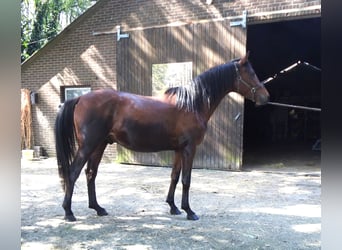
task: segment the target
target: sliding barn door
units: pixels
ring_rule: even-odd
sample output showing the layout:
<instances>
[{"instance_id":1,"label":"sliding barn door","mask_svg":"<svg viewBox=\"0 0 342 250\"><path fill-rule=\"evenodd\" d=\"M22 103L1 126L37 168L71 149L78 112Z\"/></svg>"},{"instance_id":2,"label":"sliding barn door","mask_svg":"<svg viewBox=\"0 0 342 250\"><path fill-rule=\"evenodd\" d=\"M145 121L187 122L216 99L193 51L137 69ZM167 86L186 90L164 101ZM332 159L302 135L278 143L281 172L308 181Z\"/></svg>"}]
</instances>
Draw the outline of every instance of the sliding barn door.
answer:
<instances>
[{"instance_id":1,"label":"sliding barn door","mask_svg":"<svg viewBox=\"0 0 342 250\"><path fill-rule=\"evenodd\" d=\"M164 88L156 83L162 79L161 84L170 85L187 84L188 78L194 77L209 68L242 56L246 50L246 29L239 27L230 27L230 21L226 21L191 24L175 27L157 27L134 31L127 31L131 36L127 39L121 39L117 45L117 85L119 90L144 95L153 95ZM194 162L194 167L228 170L236 170L240 169L242 162L243 121L244 99L238 94L232 93L225 97L210 120L205 138L202 144L198 147ZM165 166L173 165L173 152L144 153L138 153L130 151L118 146L118 161L126 163ZM167 75L162 77L163 73Z\"/></svg>"}]
</instances>

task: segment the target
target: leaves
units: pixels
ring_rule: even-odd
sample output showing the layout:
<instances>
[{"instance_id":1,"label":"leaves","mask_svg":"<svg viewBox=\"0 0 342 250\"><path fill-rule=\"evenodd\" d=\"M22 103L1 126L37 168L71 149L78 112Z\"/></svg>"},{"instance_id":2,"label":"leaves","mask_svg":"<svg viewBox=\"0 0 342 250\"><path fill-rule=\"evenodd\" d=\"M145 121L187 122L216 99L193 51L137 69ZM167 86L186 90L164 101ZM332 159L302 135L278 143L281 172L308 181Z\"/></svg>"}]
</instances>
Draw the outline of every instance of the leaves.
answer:
<instances>
[{"instance_id":1,"label":"leaves","mask_svg":"<svg viewBox=\"0 0 342 250\"><path fill-rule=\"evenodd\" d=\"M55 37L62 29L73 21L96 1L89 0L44 0L46 1L38 0L21 0L21 17L22 15L21 24L21 61L24 61L36 51L43 47L46 43Z\"/></svg>"}]
</instances>

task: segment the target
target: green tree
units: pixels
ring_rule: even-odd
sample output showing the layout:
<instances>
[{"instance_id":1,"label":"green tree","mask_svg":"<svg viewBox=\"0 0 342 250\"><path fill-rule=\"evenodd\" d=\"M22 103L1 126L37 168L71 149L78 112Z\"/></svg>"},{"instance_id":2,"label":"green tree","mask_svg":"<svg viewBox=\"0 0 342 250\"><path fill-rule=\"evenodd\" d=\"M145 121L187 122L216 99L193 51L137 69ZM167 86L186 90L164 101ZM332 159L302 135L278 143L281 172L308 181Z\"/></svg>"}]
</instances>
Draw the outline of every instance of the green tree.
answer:
<instances>
[{"instance_id":1,"label":"green tree","mask_svg":"<svg viewBox=\"0 0 342 250\"><path fill-rule=\"evenodd\" d=\"M21 60L24 61L36 51L43 47L47 42L53 38L62 30L63 26L67 25L77 18L81 14L95 2L91 0L21 0L21 13L22 17L21 22Z\"/></svg>"},{"instance_id":2,"label":"green tree","mask_svg":"<svg viewBox=\"0 0 342 250\"><path fill-rule=\"evenodd\" d=\"M33 19L33 15L32 11L33 7L33 1L27 0L21 0L21 59L22 61L29 56L27 49L28 49L30 38L32 30Z\"/></svg>"}]
</instances>

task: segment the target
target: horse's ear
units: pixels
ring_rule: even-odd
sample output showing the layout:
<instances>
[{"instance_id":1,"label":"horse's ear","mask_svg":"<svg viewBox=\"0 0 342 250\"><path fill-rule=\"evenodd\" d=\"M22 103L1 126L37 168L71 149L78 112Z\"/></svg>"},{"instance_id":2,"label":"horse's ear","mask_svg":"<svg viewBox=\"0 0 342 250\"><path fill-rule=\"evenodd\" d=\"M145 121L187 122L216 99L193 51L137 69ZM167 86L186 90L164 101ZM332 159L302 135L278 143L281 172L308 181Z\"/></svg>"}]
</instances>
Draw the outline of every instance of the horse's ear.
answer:
<instances>
[{"instance_id":1,"label":"horse's ear","mask_svg":"<svg viewBox=\"0 0 342 250\"><path fill-rule=\"evenodd\" d=\"M249 51L248 50L244 57L241 58L239 62L240 66L241 65L245 64L248 60L249 55Z\"/></svg>"}]
</instances>

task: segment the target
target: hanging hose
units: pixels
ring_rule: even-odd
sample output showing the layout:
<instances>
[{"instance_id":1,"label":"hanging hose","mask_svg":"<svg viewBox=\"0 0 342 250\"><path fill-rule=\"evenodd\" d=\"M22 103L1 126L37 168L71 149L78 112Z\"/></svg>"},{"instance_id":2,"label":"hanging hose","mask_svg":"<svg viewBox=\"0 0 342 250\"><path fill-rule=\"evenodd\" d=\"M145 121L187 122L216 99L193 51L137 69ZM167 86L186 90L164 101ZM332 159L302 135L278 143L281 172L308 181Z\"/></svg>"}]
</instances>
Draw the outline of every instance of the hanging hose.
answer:
<instances>
[{"instance_id":1,"label":"hanging hose","mask_svg":"<svg viewBox=\"0 0 342 250\"><path fill-rule=\"evenodd\" d=\"M317 71L321 71L321 69L309 63L305 62L303 62L299 60L299 61L280 71L279 73L280 75L289 72L295 68L300 65L304 65L309 67ZM263 81L261 82L264 84L265 84L275 79L279 76L278 74L273 75L275 76L270 77Z\"/></svg>"},{"instance_id":2,"label":"hanging hose","mask_svg":"<svg viewBox=\"0 0 342 250\"><path fill-rule=\"evenodd\" d=\"M305 62L303 62L299 60L299 61L295 63L280 71L279 74L283 74L288 72L292 70L298 66L302 64L311 68L318 71L321 71L321 69L309 63ZM287 104L280 103L274 102L269 102L266 104L272 105L286 107L301 109L309 110L312 111L316 111L320 112L321 110L321 108L316 108L303 106ZM275 79L280 75L276 74L274 76L270 77L263 81L261 82L264 84L265 84Z\"/></svg>"}]
</instances>

